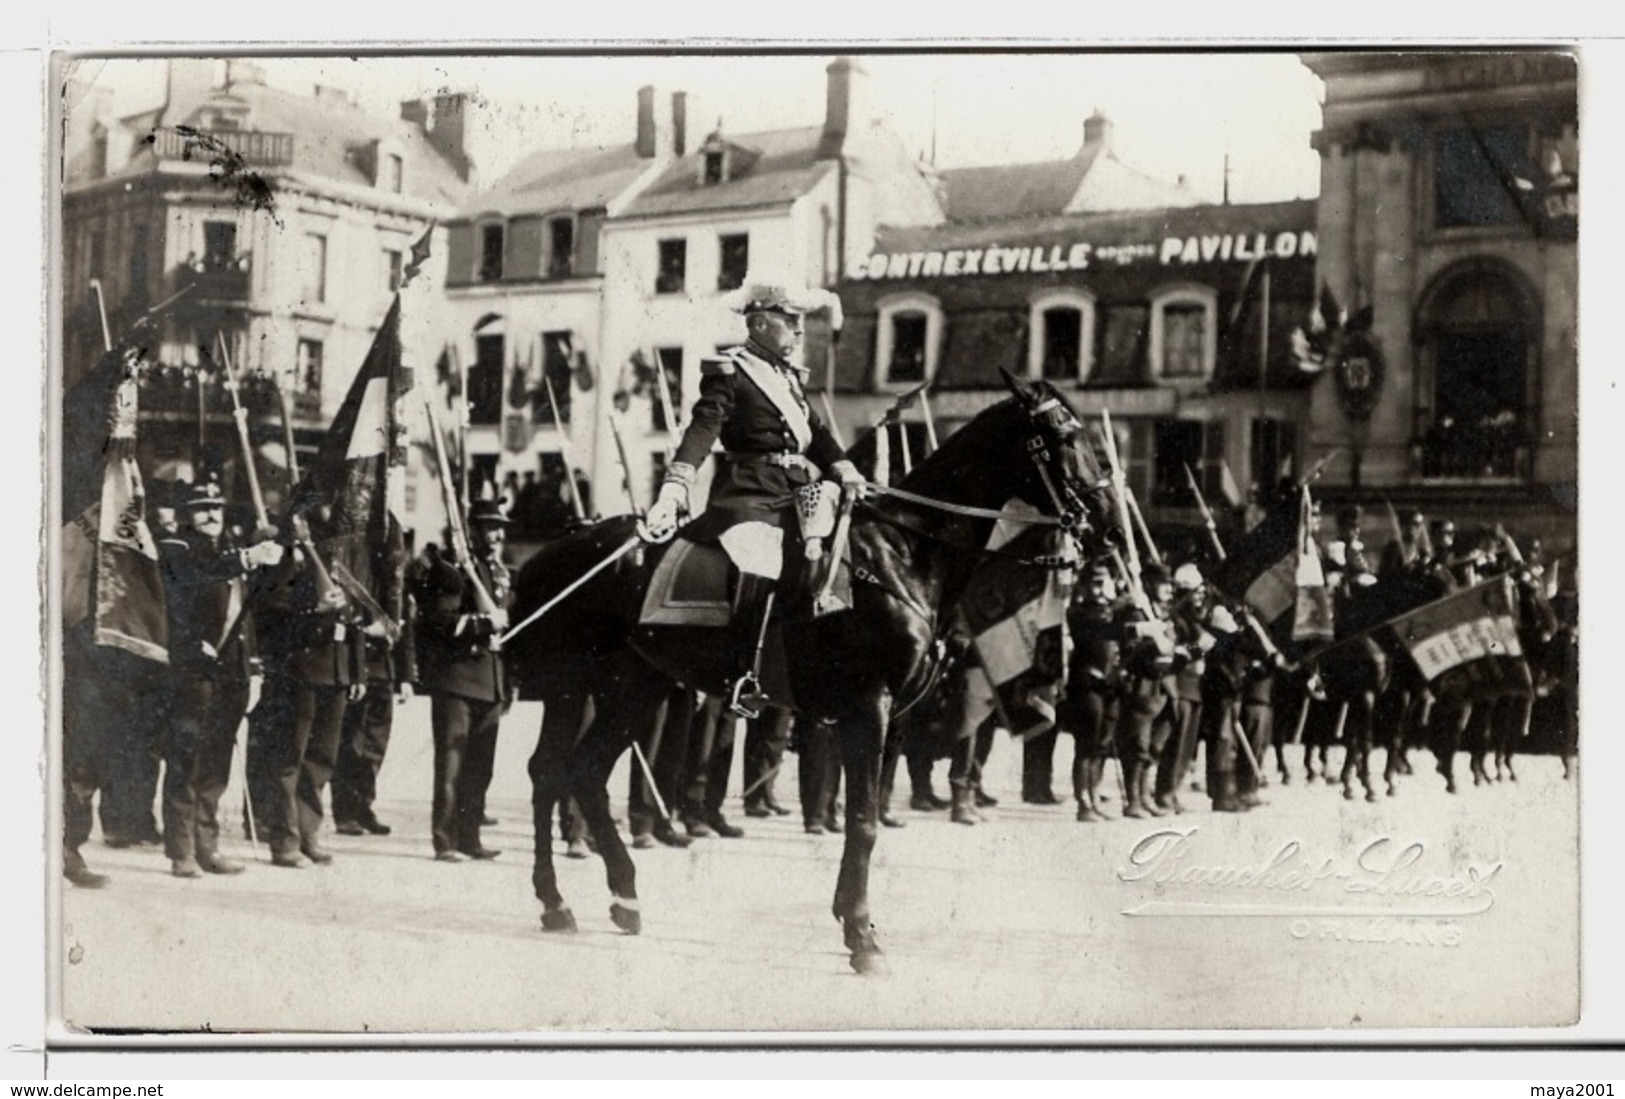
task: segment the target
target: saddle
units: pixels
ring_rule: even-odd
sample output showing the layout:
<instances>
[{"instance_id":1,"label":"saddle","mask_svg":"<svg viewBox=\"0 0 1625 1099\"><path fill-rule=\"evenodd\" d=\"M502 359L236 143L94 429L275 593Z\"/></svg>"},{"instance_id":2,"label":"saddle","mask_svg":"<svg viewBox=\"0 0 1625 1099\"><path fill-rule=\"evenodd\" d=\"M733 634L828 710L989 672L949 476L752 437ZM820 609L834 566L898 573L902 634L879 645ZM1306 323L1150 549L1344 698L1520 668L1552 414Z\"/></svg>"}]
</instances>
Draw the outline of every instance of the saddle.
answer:
<instances>
[{"instance_id":1,"label":"saddle","mask_svg":"<svg viewBox=\"0 0 1625 1099\"><path fill-rule=\"evenodd\" d=\"M699 627L725 627L731 624L737 570L721 546L710 542L696 542L678 535L656 564L639 615L638 624ZM844 556L837 562L828 554L813 562L787 562L786 577L781 580L774 621L808 620L852 606L850 566ZM831 567L835 569L827 603L815 598L826 587Z\"/></svg>"}]
</instances>

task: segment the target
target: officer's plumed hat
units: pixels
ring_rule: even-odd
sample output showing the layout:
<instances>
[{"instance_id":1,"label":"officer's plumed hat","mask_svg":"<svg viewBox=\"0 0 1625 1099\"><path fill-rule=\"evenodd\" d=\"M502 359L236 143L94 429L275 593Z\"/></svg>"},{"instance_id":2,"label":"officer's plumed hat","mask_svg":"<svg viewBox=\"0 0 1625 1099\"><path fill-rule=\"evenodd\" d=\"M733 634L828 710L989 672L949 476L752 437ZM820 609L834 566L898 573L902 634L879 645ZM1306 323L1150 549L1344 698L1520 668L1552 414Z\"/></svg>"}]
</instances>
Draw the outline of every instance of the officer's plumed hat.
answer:
<instances>
[{"instance_id":1,"label":"officer's plumed hat","mask_svg":"<svg viewBox=\"0 0 1625 1099\"><path fill-rule=\"evenodd\" d=\"M724 299L733 312L745 315L766 312L789 316L799 316L828 309L831 328L838 330L843 326L844 317L839 297L832 291L800 284L793 279L763 274L748 276L740 288Z\"/></svg>"}]
</instances>

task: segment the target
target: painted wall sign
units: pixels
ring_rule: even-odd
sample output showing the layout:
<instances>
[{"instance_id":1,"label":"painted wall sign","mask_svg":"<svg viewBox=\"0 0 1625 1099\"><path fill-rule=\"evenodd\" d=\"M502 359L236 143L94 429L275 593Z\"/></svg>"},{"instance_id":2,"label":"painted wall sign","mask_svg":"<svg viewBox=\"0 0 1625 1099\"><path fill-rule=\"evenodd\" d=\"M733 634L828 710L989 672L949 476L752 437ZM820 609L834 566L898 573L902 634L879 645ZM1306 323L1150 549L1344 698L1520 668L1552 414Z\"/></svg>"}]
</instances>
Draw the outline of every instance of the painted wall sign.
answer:
<instances>
[{"instance_id":1,"label":"painted wall sign","mask_svg":"<svg viewBox=\"0 0 1625 1099\"><path fill-rule=\"evenodd\" d=\"M1004 247L995 243L981 248L875 253L852 272L853 278L875 280L926 278L948 278L1075 271L1153 263L1168 267L1213 263L1245 263L1261 257L1312 257L1318 253L1318 240L1313 230L1285 230L1269 232L1167 236L1158 241L1099 244L1083 241Z\"/></svg>"}]
</instances>

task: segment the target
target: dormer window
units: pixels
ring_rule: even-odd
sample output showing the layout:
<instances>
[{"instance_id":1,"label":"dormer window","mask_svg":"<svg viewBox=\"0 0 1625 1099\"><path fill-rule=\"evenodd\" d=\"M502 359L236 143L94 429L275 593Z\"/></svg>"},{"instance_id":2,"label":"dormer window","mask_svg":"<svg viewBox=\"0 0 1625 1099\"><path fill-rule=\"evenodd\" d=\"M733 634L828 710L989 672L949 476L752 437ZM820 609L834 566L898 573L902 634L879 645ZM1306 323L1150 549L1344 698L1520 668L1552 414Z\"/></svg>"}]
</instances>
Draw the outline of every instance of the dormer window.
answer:
<instances>
[{"instance_id":1,"label":"dormer window","mask_svg":"<svg viewBox=\"0 0 1625 1099\"><path fill-rule=\"evenodd\" d=\"M1150 357L1154 376L1159 380L1173 382L1202 382L1212 378L1216 356L1216 301L1211 288L1192 285L1171 287L1160 292L1151 300Z\"/></svg>"},{"instance_id":2,"label":"dormer window","mask_svg":"<svg viewBox=\"0 0 1625 1099\"><path fill-rule=\"evenodd\" d=\"M703 158L703 182L708 185L720 183L725 180L725 152L722 150L706 151Z\"/></svg>"},{"instance_id":3,"label":"dormer window","mask_svg":"<svg viewBox=\"0 0 1625 1099\"><path fill-rule=\"evenodd\" d=\"M504 258L505 228L501 222L484 224L480 230L481 251L478 270L480 282L495 282L503 279L504 269Z\"/></svg>"},{"instance_id":4,"label":"dormer window","mask_svg":"<svg viewBox=\"0 0 1625 1099\"><path fill-rule=\"evenodd\" d=\"M379 188L388 192L398 194L402 192L403 165L403 159L400 155L391 153L382 155L380 162L378 176L378 184Z\"/></svg>"},{"instance_id":5,"label":"dormer window","mask_svg":"<svg viewBox=\"0 0 1625 1099\"><path fill-rule=\"evenodd\" d=\"M574 222L569 216L551 218L548 224L549 239L548 276L552 278L568 278L573 272L574 232Z\"/></svg>"}]
</instances>

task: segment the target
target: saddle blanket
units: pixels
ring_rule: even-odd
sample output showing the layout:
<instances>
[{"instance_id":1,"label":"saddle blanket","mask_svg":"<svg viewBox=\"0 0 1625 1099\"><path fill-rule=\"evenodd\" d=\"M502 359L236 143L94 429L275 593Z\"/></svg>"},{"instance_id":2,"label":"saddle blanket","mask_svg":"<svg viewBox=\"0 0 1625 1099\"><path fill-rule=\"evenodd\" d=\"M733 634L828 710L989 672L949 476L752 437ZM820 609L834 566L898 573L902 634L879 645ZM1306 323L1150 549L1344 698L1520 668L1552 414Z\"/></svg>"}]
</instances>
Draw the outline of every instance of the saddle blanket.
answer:
<instances>
[{"instance_id":1,"label":"saddle blanket","mask_svg":"<svg viewBox=\"0 0 1625 1099\"><path fill-rule=\"evenodd\" d=\"M731 576L733 565L720 545L697 543L678 536L657 563L646 592L638 622L645 625L724 627L731 621ZM852 602L850 572L844 559L840 564L831 593L834 598L828 608L821 608L819 614L850 607ZM814 583L816 590L822 590L824 569L818 568Z\"/></svg>"}]
</instances>

